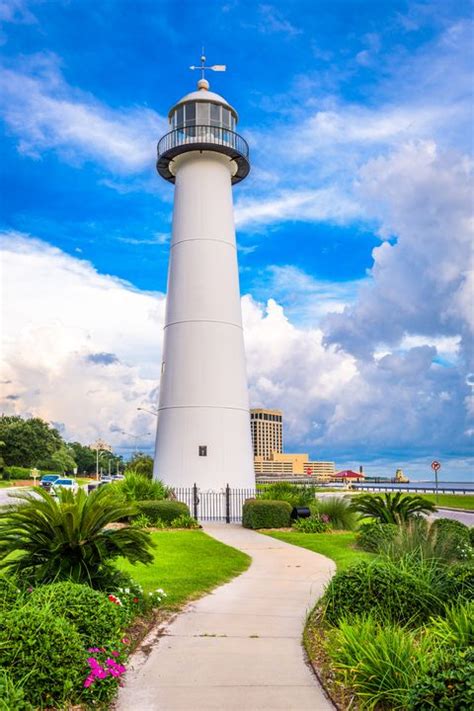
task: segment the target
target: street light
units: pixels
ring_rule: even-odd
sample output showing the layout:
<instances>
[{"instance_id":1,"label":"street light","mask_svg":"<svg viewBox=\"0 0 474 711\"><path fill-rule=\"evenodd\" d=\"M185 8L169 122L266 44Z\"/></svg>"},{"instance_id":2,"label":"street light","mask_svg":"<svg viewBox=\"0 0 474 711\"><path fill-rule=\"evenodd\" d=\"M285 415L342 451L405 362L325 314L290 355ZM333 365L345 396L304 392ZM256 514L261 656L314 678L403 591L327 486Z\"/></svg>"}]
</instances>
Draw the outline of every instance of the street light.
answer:
<instances>
[{"instance_id":1,"label":"street light","mask_svg":"<svg viewBox=\"0 0 474 711\"><path fill-rule=\"evenodd\" d=\"M138 451L138 445L137 440L143 438L141 437L151 435L151 431L140 435L135 435L131 433L126 432L122 430L121 433L127 435L125 436L133 437L135 440L135 453L139 452Z\"/></svg>"},{"instance_id":2,"label":"street light","mask_svg":"<svg viewBox=\"0 0 474 711\"><path fill-rule=\"evenodd\" d=\"M99 452L111 452L111 446L99 438L94 444L90 445L90 449L96 450L96 480L99 481Z\"/></svg>"},{"instance_id":3,"label":"street light","mask_svg":"<svg viewBox=\"0 0 474 711\"><path fill-rule=\"evenodd\" d=\"M158 416L158 412L157 411L153 411L146 408L141 407L137 407L137 410L142 411L144 411L156 417Z\"/></svg>"}]
</instances>

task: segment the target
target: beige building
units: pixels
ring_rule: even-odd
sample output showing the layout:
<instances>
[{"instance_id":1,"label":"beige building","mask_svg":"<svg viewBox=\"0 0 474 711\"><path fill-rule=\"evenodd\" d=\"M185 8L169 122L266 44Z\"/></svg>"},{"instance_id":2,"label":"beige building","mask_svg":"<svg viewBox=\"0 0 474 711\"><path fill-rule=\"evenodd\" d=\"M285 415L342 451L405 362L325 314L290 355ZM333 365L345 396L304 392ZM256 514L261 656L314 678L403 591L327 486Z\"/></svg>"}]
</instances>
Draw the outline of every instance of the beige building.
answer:
<instances>
[{"instance_id":1,"label":"beige building","mask_svg":"<svg viewBox=\"0 0 474 711\"><path fill-rule=\"evenodd\" d=\"M310 461L308 453L283 453L283 423L281 410L271 410L260 408L250 409L250 420L253 450L254 454L254 467L256 476L283 476L287 475L305 477L310 476L326 482L335 476L335 462Z\"/></svg>"},{"instance_id":2,"label":"beige building","mask_svg":"<svg viewBox=\"0 0 474 711\"><path fill-rule=\"evenodd\" d=\"M256 476L283 476L287 475L299 477L310 477L315 478L321 481L329 481L335 476L335 466L334 462L317 461L310 461L308 453L283 453L273 452L269 459L259 456L254 457L254 465Z\"/></svg>"},{"instance_id":3,"label":"beige building","mask_svg":"<svg viewBox=\"0 0 474 711\"><path fill-rule=\"evenodd\" d=\"M258 457L264 460L270 460L273 452L282 453L283 449L282 428L282 411L278 410L257 409L250 409L250 420L252 441L254 458Z\"/></svg>"}]
</instances>

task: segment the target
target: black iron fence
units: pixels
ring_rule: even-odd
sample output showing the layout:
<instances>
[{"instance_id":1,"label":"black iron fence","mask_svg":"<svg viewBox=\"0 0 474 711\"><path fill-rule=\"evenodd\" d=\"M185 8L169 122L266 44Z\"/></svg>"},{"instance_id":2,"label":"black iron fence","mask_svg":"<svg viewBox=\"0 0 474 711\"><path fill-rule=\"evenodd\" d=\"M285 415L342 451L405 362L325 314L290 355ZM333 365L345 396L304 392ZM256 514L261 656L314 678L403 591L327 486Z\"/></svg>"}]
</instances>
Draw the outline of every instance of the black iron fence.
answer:
<instances>
[{"instance_id":1,"label":"black iron fence","mask_svg":"<svg viewBox=\"0 0 474 711\"><path fill-rule=\"evenodd\" d=\"M243 505L246 499L253 498L256 496L256 490L251 488L232 488L228 485L220 491L209 491L201 490L195 483L193 487L177 487L173 488L176 499L187 504L191 513L197 520L233 523L241 522Z\"/></svg>"}]
</instances>

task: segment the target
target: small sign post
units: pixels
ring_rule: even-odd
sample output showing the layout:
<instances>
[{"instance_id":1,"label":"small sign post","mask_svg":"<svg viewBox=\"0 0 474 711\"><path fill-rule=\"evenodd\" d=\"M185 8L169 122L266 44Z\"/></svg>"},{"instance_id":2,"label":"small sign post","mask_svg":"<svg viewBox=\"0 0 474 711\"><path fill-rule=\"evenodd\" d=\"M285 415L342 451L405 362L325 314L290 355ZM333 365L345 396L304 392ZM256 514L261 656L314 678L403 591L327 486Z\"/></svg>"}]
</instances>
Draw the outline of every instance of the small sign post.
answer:
<instances>
[{"instance_id":1,"label":"small sign post","mask_svg":"<svg viewBox=\"0 0 474 711\"><path fill-rule=\"evenodd\" d=\"M438 486L438 472L441 467L441 463L436 460L434 460L431 464L431 468L434 470L435 474L435 480L436 500L437 505L439 501Z\"/></svg>"}]
</instances>

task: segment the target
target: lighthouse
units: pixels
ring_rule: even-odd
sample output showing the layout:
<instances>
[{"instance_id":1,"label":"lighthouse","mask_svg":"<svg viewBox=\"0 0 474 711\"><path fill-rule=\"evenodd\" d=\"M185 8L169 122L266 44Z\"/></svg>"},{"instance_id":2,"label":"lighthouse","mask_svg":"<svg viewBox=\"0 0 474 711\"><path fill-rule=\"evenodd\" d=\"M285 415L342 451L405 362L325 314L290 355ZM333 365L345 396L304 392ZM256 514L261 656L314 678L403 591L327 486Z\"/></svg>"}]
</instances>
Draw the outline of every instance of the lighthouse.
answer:
<instances>
[{"instance_id":1,"label":"lighthouse","mask_svg":"<svg viewBox=\"0 0 474 711\"><path fill-rule=\"evenodd\" d=\"M170 252L154 471L154 477L173 487L189 487L196 483L203 490L220 490L227 485L238 488L253 487L255 482L250 427L248 392L242 322L232 188L248 175L250 167L247 142L235 131L239 117L234 108L221 96L211 91L203 72L196 89L174 104L169 113L170 130L158 143L157 172L174 186L173 224Z\"/></svg>"}]
</instances>

